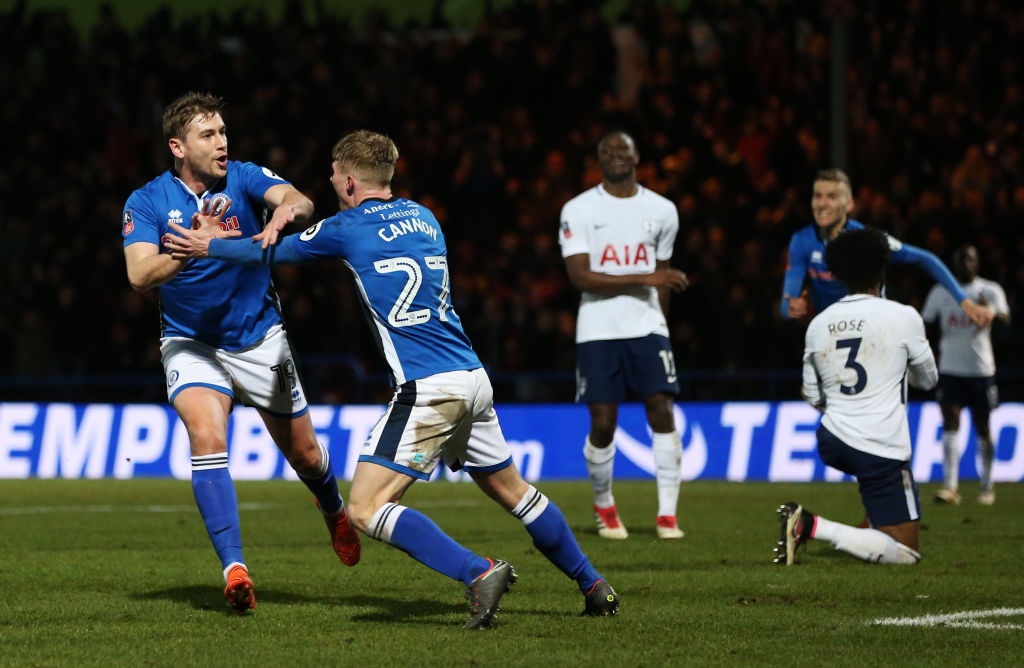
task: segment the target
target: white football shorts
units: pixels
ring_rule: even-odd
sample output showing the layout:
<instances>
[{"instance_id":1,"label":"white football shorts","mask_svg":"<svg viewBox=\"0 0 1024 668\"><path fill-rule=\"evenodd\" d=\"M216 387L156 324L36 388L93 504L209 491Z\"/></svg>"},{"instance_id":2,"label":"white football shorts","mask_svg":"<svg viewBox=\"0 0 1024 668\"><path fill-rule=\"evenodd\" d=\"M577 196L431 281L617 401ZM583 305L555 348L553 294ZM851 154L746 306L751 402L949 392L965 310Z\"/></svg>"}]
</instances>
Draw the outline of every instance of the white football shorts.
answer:
<instances>
[{"instance_id":1,"label":"white football shorts","mask_svg":"<svg viewBox=\"0 0 1024 668\"><path fill-rule=\"evenodd\" d=\"M499 471L512 463L511 452L501 430L493 402L493 389L486 371L479 369L447 372L408 382L400 386L361 450L359 461L373 462L418 479L427 480L441 459L454 471L463 468L469 472Z\"/></svg>"},{"instance_id":2,"label":"white football shorts","mask_svg":"<svg viewBox=\"0 0 1024 668\"><path fill-rule=\"evenodd\" d=\"M161 339L161 355L170 403L182 389L194 386L204 386L221 392L246 405L258 407L276 415L296 417L307 411L307 404L287 337L281 324L277 324L270 328L262 341L246 349L235 351L226 351L189 338L167 337Z\"/></svg>"}]
</instances>

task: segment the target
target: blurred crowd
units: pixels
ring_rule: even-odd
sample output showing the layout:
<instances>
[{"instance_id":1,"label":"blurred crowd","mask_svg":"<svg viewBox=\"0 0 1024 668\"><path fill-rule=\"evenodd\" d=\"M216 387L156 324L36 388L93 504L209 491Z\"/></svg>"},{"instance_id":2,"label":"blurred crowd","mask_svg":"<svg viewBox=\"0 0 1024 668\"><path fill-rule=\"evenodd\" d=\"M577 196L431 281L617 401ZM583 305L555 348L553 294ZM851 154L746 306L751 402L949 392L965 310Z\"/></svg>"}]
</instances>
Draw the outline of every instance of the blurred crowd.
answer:
<instances>
[{"instance_id":1,"label":"blurred crowd","mask_svg":"<svg viewBox=\"0 0 1024 668\"><path fill-rule=\"evenodd\" d=\"M345 17L292 0L279 20L252 8L226 15L179 16L164 4L137 29L126 30L112 7L103 7L91 32L80 34L61 10L31 10L21 3L0 16L0 78L6 101L0 108L9 142L0 163L0 378L98 378L160 373L156 293L133 293L126 280L120 234L121 210L129 193L171 165L159 123L164 104L186 90L208 90L226 98L230 157L268 165L310 195L321 218L337 209L328 180L330 147L346 131L364 126L393 136L402 153L395 190L435 209L448 238L455 305L481 357L496 376L530 371L537 380L498 400L570 400L572 390L543 378L572 374L577 293L568 285L557 241L558 217L563 202L600 180L594 145L610 129L623 128L637 139L640 182L678 203L680 227L673 264L688 273L692 287L673 298L669 319L678 368L686 372L799 368L803 326L777 316L789 235L810 222L810 185L818 168L844 166L852 178L858 218L948 260L957 244L973 242L981 253L981 274L1004 285L1013 309L1024 288L1024 159L1020 122L1024 108L1024 6L1008 0L813 2L778 0L693 0L684 9L651 0L636 0L610 21L597 0L526 0L489 12L473 30L451 29L439 9L428 21L396 25L379 12L357 27ZM292 342L308 364L306 376L314 402L354 400L349 375L379 373L382 367L359 310L353 284L342 265L323 264L274 270ZM838 38L845 44L846 165L833 165L831 51ZM887 295L919 306L932 281L914 268L893 270ZM1016 326L994 332L1000 367L1024 366ZM713 381L684 383L683 400L757 397L722 397ZM164 389L155 382L129 398L161 401Z\"/></svg>"}]
</instances>

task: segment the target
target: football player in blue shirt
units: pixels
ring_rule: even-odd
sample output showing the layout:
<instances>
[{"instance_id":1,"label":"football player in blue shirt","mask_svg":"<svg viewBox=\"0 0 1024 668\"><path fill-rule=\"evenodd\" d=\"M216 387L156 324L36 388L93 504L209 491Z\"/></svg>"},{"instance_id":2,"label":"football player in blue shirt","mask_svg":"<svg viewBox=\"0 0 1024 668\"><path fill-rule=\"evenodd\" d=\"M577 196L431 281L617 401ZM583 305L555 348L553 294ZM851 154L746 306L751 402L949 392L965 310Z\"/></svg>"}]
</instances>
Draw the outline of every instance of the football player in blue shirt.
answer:
<instances>
[{"instance_id":1,"label":"football player in blue shirt","mask_svg":"<svg viewBox=\"0 0 1024 668\"><path fill-rule=\"evenodd\" d=\"M781 303L782 317L790 319L808 319L847 294L846 287L832 276L825 263L825 246L843 231L864 228L863 223L848 217L854 205L850 180L839 168L819 171L814 182L811 206L815 223L799 230L792 235ZM892 249L891 262L917 265L949 291L971 319L981 327L989 325L993 316L989 310L970 299L948 268L932 252L888 238Z\"/></svg>"},{"instance_id":2,"label":"football player in blue shirt","mask_svg":"<svg viewBox=\"0 0 1024 668\"><path fill-rule=\"evenodd\" d=\"M615 615L620 605L616 594L583 553L558 507L519 475L497 419L491 383L452 306L446 245L440 224L430 210L413 201L394 196L390 187L399 151L389 137L362 129L344 136L333 148L331 181L342 211L267 249L253 241L223 239L226 233L217 229L225 213L202 217L198 231L176 224L164 244L175 258L220 258L256 267L340 258L353 273L371 329L389 367L394 396L360 452L349 501L351 521L368 536L399 548L421 563L465 585L471 613L465 628L490 627L502 597L518 577L509 562L481 557L456 542L425 514L399 503L412 482L428 479L441 460L453 470L465 470L483 492L524 524L536 548L577 584L585 599L584 616Z\"/></svg>"},{"instance_id":3,"label":"football player in blue shirt","mask_svg":"<svg viewBox=\"0 0 1024 668\"><path fill-rule=\"evenodd\" d=\"M280 309L268 267L247 267L212 259L182 260L162 251L161 240L175 223L193 222L200 213L232 203L230 215L218 221L230 234L251 237L269 247L288 223L305 223L313 213L313 202L267 168L228 159L226 126L221 114L225 101L211 94L191 92L174 100L163 113L163 129L173 160L173 167L129 195L123 211L122 232L128 278L135 291L159 288L161 325L160 344L169 398L190 437L193 494L227 581L225 595L233 609L243 613L256 607L252 582L243 556L237 499L228 468L227 426L234 399L256 408L275 443L312 493L327 523L335 551L344 563L355 566L360 556L359 537L349 522L326 449L317 440L282 321Z\"/></svg>"}]
</instances>

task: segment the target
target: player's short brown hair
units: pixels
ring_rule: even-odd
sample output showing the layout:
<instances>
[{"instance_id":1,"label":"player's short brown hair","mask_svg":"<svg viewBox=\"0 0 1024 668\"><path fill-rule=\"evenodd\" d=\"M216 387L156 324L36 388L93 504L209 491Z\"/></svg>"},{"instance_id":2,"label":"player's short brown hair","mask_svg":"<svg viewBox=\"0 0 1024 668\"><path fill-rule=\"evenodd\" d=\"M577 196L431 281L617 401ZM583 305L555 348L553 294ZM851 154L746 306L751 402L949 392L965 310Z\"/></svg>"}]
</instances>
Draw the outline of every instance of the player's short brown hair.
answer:
<instances>
[{"instance_id":1,"label":"player's short brown hair","mask_svg":"<svg viewBox=\"0 0 1024 668\"><path fill-rule=\"evenodd\" d=\"M183 139L187 131L188 126L198 115L204 119L219 113L227 105L222 98L206 92L199 92L191 91L180 96L173 101L165 108L162 119L162 128L166 141L174 138Z\"/></svg>"}]
</instances>

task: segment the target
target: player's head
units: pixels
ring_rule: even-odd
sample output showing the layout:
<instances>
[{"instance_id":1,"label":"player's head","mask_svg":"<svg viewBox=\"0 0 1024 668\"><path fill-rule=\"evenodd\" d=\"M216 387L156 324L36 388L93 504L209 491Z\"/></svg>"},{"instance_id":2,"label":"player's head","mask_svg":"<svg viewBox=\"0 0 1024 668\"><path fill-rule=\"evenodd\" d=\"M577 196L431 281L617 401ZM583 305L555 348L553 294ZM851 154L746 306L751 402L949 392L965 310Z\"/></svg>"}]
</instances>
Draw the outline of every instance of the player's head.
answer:
<instances>
[{"instance_id":1,"label":"player's head","mask_svg":"<svg viewBox=\"0 0 1024 668\"><path fill-rule=\"evenodd\" d=\"M165 109L162 120L163 131L179 171L183 170L185 176L193 176L208 184L227 175L227 143L226 126L221 115L225 103L223 99L210 93L189 92L172 101Z\"/></svg>"},{"instance_id":2,"label":"player's head","mask_svg":"<svg viewBox=\"0 0 1024 668\"><path fill-rule=\"evenodd\" d=\"M978 276L979 270L979 258L977 250L974 246L968 244L957 248L954 252L953 259L953 271L959 281L963 283L968 283Z\"/></svg>"},{"instance_id":3,"label":"player's head","mask_svg":"<svg viewBox=\"0 0 1024 668\"><path fill-rule=\"evenodd\" d=\"M368 192L375 193L390 192L390 186L399 156L398 148L388 136L367 130L358 130L346 135L336 143L332 151L332 172L331 181L340 202L344 207L356 206L362 198L361 194Z\"/></svg>"},{"instance_id":4,"label":"player's head","mask_svg":"<svg viewBox=\"0 0 1024 668\"><path fill-rule=\"evenodd\" d=\"M846 286L849 293L877 293L884 282L885 270L891 254L891 250L887 235L877 228L866 227L861 229L847 231L839 235L826 246L825 257L826 264L831 273Z\"/></svg>"},{"instance_id":5,"label":"player's head","mask_svg":"<svg viewBox=\"0 0 1024 668\"><path fill-rule=\"evenodd\" d=\"M842 227L853 208L853 201L851 183L849 178L841 169L824 169L817 172L813 185L812 200L812 211L815 222L820 228Z\"/></svg>"},{"instance_id":6,"label":"player's head","mask_svg":"<svg viewBox=\"0 0 1024 668\"><path fill-rule=\"evenodd\" d=\"M635 179L639 158L633 138L625 132L615 131L604 136L597 144L597 153L598 161L604 180L609 183L619 183Z\"/></svg>"}]
</instances>

